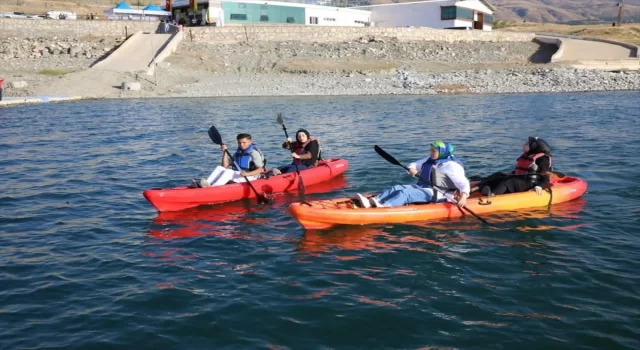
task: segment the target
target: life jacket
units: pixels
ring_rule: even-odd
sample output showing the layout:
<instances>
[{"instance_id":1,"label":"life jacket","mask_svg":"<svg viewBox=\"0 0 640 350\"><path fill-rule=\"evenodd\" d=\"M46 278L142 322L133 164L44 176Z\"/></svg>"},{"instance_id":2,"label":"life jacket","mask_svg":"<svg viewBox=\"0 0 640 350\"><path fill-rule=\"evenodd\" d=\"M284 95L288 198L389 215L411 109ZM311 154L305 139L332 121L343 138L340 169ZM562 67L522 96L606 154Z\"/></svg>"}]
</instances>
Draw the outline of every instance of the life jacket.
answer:
<instances>
[{"instance_id":1,"label":"life jacket","mask_svg":"<svg viewBox=\"0 0 640 350\"><path fill-rule=\"evenodd\" d=\"M319 150L317 160L316 158L315 164L311 164L310 167L314 167L317 166L318 161L321 160L321 149L319 139L314 137L309 137L306 142L302 144L298 141L294 142L291 146L293 150L293 152L299 155L305 154L308 152L304 149L309 143L313 141L317 141L318 143ZM310 159L308 160L294 159L292 163L293 164L299 164L297 165L303 164L303 161L310 161Z\"/></svg>"},{"instance_id":2,"label":"life jacket","mask_svg":"<svg viewBox=\"0 0 640 350\"><path fill-rule=\"evenodd\" d=\"M419 174L419 177L417 185L424 188L429 187L433 188L433 193L432 202L434 203L438 201L439 190L445 193L457 190L454 183L447 177L441 174L438 170L438 165L451 161L453 161L461 165L463 165L462 161L454 156L450 156L446 158L437 160L429 159L423 164Z\"/></svg>"},{"instance_id":3,"label":"life jacket","mask_svg":"<svg viewBox=\"0 0 640 350\"><path fill-rule=\"evenodd\" d=\"M549 166L552 171L552 156L544 153L540 153L532 154L523 153L517 160L517 161L514 173L516 175L528 175L529 180L534 184L538 182L538 174L539 176L538 168L536 164L537 159L543 156L547 156L549 160Z\"/></svg>"},{"instance_id":4,"label":"life jacket","mask_svg":"<svg viewBox=\"0 0 640 350\"><path fill-rule=\"evenodd\" d=\"M264 167L266 166L266 159L264 155L253 142L245 151L240 148L237 149L234 155L234 159L235 163L241 168L236 170L244 171L252 171L257 168L253 161L251 157L251 153L254 149L259 152L262 157L263 157Z\"/></svg>"}]
</instances>

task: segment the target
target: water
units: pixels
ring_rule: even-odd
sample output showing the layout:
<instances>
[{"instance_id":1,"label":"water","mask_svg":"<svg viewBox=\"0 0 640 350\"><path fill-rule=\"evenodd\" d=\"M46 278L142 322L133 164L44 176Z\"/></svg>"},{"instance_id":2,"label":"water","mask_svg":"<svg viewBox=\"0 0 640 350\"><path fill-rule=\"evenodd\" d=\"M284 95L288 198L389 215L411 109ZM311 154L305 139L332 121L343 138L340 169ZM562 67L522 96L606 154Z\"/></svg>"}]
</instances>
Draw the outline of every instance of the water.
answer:
<instances>
[{"instance_id":1,"label":"water","mask_svg":"<svg viewBox=\"0 0 640 350\"><path fill-rule=\"evenodd\" d=\"M404 97L190 99L76 102L0 109L0 348L355 348L640 348L640 288L637 228L639 224L640 113L638 92L603 93ZM523 212L486 216L499 227L487 227L473 218L408 225L348 227L325 232L302 230L285 209L298 196L282 195L269 207L246 201L159 216L140 194L146 188L178 186L208 174L219 161L220 153L205 132L214 123L230 144L238 132L250 132L275 166L288 160L279 144L285 139L275 117L281 110L290 133L303 126L323 142L325 155L347 158L351 164L346 176L320 188L309 188L308 199L328 198L380 190L388 186L412 181L399 168L385 162L372 151L376 143L405 163L426 155L430 141L441 139L453 142L470 175L484 175L511 167L526 136L543 136L553 147L556 170L586 178L590 190L578 201Z\"/></svg>"}]
</instances>

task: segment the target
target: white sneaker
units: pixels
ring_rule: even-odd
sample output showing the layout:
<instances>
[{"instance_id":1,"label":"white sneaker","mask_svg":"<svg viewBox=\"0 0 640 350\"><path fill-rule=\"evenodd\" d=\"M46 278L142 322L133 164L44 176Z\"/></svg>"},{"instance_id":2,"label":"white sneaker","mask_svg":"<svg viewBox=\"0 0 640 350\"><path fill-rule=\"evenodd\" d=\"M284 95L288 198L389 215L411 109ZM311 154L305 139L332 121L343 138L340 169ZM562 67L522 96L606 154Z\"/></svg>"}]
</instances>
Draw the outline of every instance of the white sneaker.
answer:
<instances>
[{"instance_id":1,"label":"white sneaker","mask_svg":"<svg viewBox=\"0 0 640 350\"><path fill-rule=\"evenodd\" d=\"M385 206L382 204L377 200L377 196L375 196L370 198L370 201L373 207L381 208Z\"/></svg>"},{"instance_id":2,"label":"white sneaker","mask_svg":"<svg viewBox=\"0 0 640 350\"><path fill-rule=\"evenodd\" d=\"M202 178L200 181L200 185L202 188L209 187L210 185L207 180L207 179Z\"/></svg>"},{"instance_id":3,"label":"white sneaker","mask_svg":"<svg viewBox=\"0 0 640 350\"><path fill-rule=\"evenodd\" d=\"M356 193L356 196L359 201L360 201L363 208L370 208L371 206L371 204L369 200L365 197L359 193Z\"/></svg>"},{"instance_id":4,"label":"white sneaker","mask_svg":"<svg viewBox=\"0 0 640 350\"><path fill-rule=\"evenodd\" d=\"M272 174L277 176L278 175L282 174L281 173L281 172L278 168L274 168L272 171Z\"/></svg>"}]
</instances>

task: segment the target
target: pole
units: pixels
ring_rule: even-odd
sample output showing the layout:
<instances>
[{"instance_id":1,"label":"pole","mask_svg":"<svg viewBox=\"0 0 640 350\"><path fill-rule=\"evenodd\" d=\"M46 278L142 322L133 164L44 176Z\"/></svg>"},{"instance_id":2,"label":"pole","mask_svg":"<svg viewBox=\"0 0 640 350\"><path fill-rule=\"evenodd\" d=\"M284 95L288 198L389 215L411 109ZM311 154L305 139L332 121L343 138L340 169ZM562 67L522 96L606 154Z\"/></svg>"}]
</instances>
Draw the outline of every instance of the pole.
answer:
<instances>
[{"instance_id":1,"label":"pole","mask_svg":"<svg viewBox=\"0 0 640 350\"><path fill-rule=\"evenodd\" d=\"M624 5L623 0L621 0L621 2L616 5L619 7L617 22L617 26L620 27L621 23L623 7Z\"/></svg>"}]
</instances>

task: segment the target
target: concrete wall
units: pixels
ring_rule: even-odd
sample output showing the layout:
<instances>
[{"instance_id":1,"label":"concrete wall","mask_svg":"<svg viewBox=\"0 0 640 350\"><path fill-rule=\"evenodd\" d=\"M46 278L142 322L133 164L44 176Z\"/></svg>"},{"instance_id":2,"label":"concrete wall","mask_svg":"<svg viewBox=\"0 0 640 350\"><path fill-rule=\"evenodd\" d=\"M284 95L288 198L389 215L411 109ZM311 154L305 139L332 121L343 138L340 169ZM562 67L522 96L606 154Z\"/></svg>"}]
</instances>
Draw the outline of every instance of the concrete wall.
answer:
<instances>
[{"instance_id":1,"label":"concrete wall","mask_svg":"<svg viewBox=\"0 0 640 350\"><path fill-rule=\"evenodd\" d=\"M30 37L34 38L41 37L56 37L79 38L87 36L102 37L124 37L126 32L130 36L137 31L155 32L159 22L121 21L97 21L75 20L44 20L10 19L0 18L0 37Z\"/></svg>"},{"instance_id":2,"label":"concrete wall","mask_svg":"<svg viewBox=\"0 0 640 350\"><path fill-rule=\"evenodd\" d=\"M198 42L206 42L226 44L245 42L272 41L270 42L287 41L332 42L353 41L365 36L374 36L378 38L395 38L400 41L429 41L462 42L484 41L495 42L528 42L534 40L535 34L531 33L500 32L452 30L445 30L429 28L387 28L367 27L361 28L284 25L267 25L263 26L235 26L213 27L185 27L184 40Z\"/></svg>"}]
</instances>

